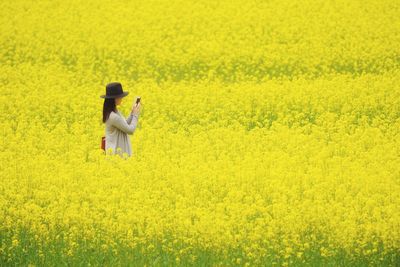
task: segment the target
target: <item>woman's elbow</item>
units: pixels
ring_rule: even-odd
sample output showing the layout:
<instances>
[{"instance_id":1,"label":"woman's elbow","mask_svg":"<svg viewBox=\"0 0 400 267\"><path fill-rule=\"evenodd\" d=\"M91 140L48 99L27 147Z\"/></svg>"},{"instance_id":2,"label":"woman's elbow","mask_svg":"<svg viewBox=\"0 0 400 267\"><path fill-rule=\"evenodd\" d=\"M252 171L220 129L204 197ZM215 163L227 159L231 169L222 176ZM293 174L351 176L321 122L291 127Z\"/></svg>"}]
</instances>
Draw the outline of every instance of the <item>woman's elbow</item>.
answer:
<instances>
[{"instance_id":1,"label":"woman's elbow","mask_svg":"<svg viewBox=\"0 0 400 267\"><path fill-rule=\"evenodd\" d=\"M128 128L127 134L132 135L133 135L134 131L135 133L136 128L130 128L129 130Z\"/></svg>"}]
</instances>

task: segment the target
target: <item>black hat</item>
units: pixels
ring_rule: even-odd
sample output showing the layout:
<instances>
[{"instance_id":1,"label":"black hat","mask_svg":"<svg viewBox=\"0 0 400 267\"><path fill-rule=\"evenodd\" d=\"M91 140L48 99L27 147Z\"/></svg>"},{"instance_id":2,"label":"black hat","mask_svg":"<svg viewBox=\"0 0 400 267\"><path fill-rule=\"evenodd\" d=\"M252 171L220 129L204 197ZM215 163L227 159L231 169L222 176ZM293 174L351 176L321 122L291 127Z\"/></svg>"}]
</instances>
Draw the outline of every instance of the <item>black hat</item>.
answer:
<instances>
[{"instance_id":1,"label":"black hat","mask_svg":"<svg viewBox=\"0 0 400 267\"><path fill-rule=\"evenodd\" d=\"M106 85L106 95L102 95L99 97L104 98L114 98L125 97L130 92L126 91L124 93L122 87L121 83L117 82L112 82Z\"/></svg>"}]
</instances>

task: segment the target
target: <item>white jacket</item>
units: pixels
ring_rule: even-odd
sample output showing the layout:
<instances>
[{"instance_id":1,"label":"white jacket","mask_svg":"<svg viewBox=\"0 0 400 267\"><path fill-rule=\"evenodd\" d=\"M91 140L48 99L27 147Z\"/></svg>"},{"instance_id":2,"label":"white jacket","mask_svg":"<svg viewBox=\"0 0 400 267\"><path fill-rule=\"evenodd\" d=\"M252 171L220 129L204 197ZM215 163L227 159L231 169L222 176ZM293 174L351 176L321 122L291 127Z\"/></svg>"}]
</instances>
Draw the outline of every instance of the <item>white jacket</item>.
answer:
<instances>
[{"instance_id":1,"label":"white jacket","mask_svg":"<svg viewBox=\"0 0 400 267\"><path fill-rule=\"evenodd\" d=\"M137 124L139 115L130 113L130 114L126 119L121 112L117 110L117 112L112 111L109 116L106 122L105 141L105 147L106 153L110 147L112 150L113 154L118 154L122 156L124 152L131 156L132 154L131 144L130 140L129 135L132 135L136 129ZM117 150L118 147L122 149L119 153Z\"/></svg>"}]
</instances>

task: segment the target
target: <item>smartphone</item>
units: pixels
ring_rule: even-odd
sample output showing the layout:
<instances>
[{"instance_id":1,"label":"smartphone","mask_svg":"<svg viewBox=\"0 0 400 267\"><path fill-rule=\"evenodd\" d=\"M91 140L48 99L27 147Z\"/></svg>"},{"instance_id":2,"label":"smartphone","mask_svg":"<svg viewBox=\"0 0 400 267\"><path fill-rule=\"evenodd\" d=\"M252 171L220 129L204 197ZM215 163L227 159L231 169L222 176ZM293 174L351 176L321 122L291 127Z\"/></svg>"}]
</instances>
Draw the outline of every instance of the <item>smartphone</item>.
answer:
<instances>
[{"instance_id":1,"label":"smartphone","mask_svg":"<svg viewBox=\"0 0 400 267\"><path fill-rule=\"evenodd\" d=\"M141 97L137 97L136 102L136 106L140 101Z\"/></svg>"}]
</instances>

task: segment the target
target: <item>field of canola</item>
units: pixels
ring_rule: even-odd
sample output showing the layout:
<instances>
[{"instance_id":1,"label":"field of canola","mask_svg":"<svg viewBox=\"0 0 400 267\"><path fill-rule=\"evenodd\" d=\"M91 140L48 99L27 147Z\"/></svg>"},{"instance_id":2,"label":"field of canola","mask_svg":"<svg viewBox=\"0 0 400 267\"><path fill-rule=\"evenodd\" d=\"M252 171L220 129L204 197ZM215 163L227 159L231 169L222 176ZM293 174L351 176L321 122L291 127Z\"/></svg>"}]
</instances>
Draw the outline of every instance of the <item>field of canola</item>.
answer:
<instances>
[{"instance_id":1,"label":"field of canola","mask_svg":"<svg viewBox=\"0 0 400 267\"><path fill-rule=\"evenodd\" d=\"M400 256L400 2L391 0L305 0L166 1L80 0L58 1L6 0L0 3L0 163L0 265L49 266L169 266L174 265L233 266L399 266ZM129 93L119 109L128 116L135 95L141 95L143 107L138 126L131 138L134 155L129 158L102 154L100 139L104 134L104 126L101 122L103 101L98 97L105 92L105 84L118 80Z\"/></svg>"}]
</instances>

